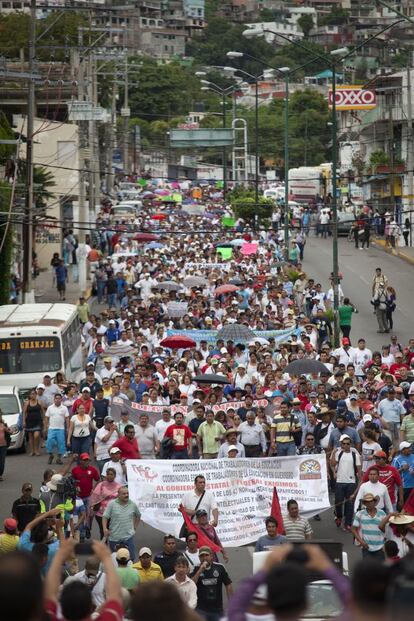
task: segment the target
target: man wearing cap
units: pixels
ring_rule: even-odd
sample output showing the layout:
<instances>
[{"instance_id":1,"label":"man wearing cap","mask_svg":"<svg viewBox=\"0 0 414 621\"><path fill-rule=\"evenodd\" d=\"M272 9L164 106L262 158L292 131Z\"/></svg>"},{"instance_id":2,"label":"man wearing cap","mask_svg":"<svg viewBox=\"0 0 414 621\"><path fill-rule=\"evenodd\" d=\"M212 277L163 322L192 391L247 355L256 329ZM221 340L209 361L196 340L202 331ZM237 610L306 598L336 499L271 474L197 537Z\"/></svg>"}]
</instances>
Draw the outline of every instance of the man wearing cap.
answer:
<instances>
[{"instance_id":1,"label":"man wearing cap","mask_svg":"<svg viewBox=\"0 0 414 621\"><path fill-rule=\"evenodd\" d=\"M63 464L62 456L66 451L66 438L65 425L67 424L69 417L69 413L68 408L64 405L62 405L62 398L60 394L56 394L54 397L54 403L47 408L45 415L45 433L47 437L46 448L49 455L48 464L52 464L54 457L54 450L57 449L57 455L56 464Z\"/></svg>"},{"instance_id":2,"label":"man wearing cap","mask_svg":"<svg viewBox=\"0 0 414 621\"><path fill-rule=\"evenodd\" d=\"M22 485L22 495L17 499L13 503L11 511L12 516L16 519L18 531L23 532L27 524L33 520L41 511L41 506L40 501L32 496L33 488L31 483L27 482Z\"/></svg>"},{"instance_id":3,"label":"man wearing cap","mask_svg":"<svg viewBox=\"0 0 414 621\"><path fill-rule=\"evenodd\" d=\"M402 419L402 423L400 429L400 441L407 441L414 445L414 403L409 402L409 413Z\"/></svg>"},{"instance_id":4,"label":"man wearing cap","mask_svg":"<svg viewBox=\"0 0 414 621\"><path fill-rule=\"evenodd\" d=\"M404 505L402 482L401 476L397 469L392 465L388 464L387 459L387 455L384 451L380 450L374 453L375 465L370 467L364 474L362 480L363 483L369 480L369 473L371 468L374 467L378 468L379 481L384 484L387 488L394 511L397 504L396 489L398 492L398 500L401 507Z\"/></svg>"},{"instance_id":5,"label":"man wearing cap","mask_svg":"<svg viewBox=\"0 0 414 621\"><path fill-rule=\"evenodd\" d=\"M393 441L393 445L396 450L400 441L400 431L401 421L406 412L405 408L397 398L396 400L395 389L392 385L388 390L386 397L379 402L377 409L378 413L384 420L387 427L384 431L387 436Z\"/></svg>"},{"instance_id":6,"label":"man wearing cap","mask_svg":"<svg viewBox=\"0 0 414 621\"><path fill-rule=\"evenodd\" d=\"M379 509L383 509L387 514L393 512L393 506L388 491L387 486L379 481L379 470L376 466L372 466L369 471L368 477L368 481L361 483L355 497L354 508L355 513L359 508L360 502L367 493L373 494L378 501L377 506Z\"/></svg>"},{"instance_id":7,"label":"man wearing cap","mask_svg":"<svg viewBox=\"0 0 414 621\"><path fill-rule=\"evenodd\" d=\"M111 416L105 416L103 423L103 427L97 430L95 437L94 450L94 457L97 463L99 472L102 473L103 467L110 459L110 450L115 441L119 438L119 432L114 420Z\"/></svg>"},{"instance_id":8,"label":"man wearing cap","mask_svg":"<svg viewBox=\"0 0 414 621\"><path fill-rule=\"evenodd\" d=\"M3 521L4 528L4 532L0 534L0 555L8 553L13 551L17 549L19 541L19 537L17 533L17 521L12 518L8 518Z\"/></svg>"},{"instance_id":9,"label":"man wearing cap","mask_svg":"<svg viewBox=\"0 0 414 621\"><path fill-rule=\"evenodd\" d=\"M121 458L121 450L117 447L112 447L109 451L110 459L104 465L102 471L102 478L105 478L108 469L111 468L116 472L116 475L114 481L119 484L123 485L127 485L127 474L125 462Z\"/></svg>"},{"instance_id":10,"label":"man wearing cap","mask_svg":"<svg viewBox=\"0 0 414 621\"><path fill-rule=\"evenodd\" d=\"M89 415L92 419L93 413L93 400L91 396L91 391L88 386L84 386L81 392L81 396L75 400L72 406L72 414L76 414L78 408L81 404L85 410L85 414Z\"/></svg>"},{"instance_id":11,"label":"man wearing cap","mask_svg":"<svg viewBox=\"0 0 414 621\"><path fill-rule=\"evenodd\" d=\"M100 374L102 380L106 379L110 379L115 372L116 372L116 368L113 366L112 362L112 358L109 356L105 356L103 359L104 367L101 369Z\"/></svg>"},{"instance_id":12,"label":"man wearing cap","mask_svg":"<svg viewBox=\"0 0 414 621\"><path fill-rule=\"evenodd\" d=\"M386 514L383 510L376 508L377 500L372 493L366 493L362 499L363 509L359 511L355 514L352 526L352 534L361 546L363 558L368 557L377 559L383 562L384 558L383 546L385 539L385 529L388 519Z\"/></svg>"},{"instance_id":13,"label":"man wearing cap","mask_svg":"<svg viewBox=\"0 0 414 621\"><path fill-rule=\"evenodd\" d=\"M223 556L224 561L228 562L228 557L225 551L214 526L208 522L208 514L206 510L202 509L198 509L195 514L196 520L197 525L200 531L206 535L208 539L219 547ZM218 561L217 553L213 553L213 560Z\"/></svg>"},{"instance_id":14,"label":"man wearing cap","mask_svg":"<svg viewBox=\"0 0 414 621\"><path fill-rule=\"evenodd\" d=\"M155 580L163 581L164 577L160 565L159 565L152 561L152 550L148 547L142 547L138 553L138 562L134 563L132 567L139 573L140 583L143 583Z\"/></svg>"},{"instance_id":15,"label":"man wearing cap","mask_svg":"<svg viewBox=\"0 0 414 621\"><path fill-rule=\"evenodd\" d=\"M399 454L394 458L392 463L401 475L403 488L403 499L405 503L414 487L414 456L411 449L411 443L403 440L399 445Z\"/></svg>"},{"instance_id":16,"label":"man wearing cap","mask_svg":"<svg viewBox=\"0 0 414 621\"><path fill-rule=\"evenodd\" d=\"M346 434L342 434L339 440L340 448L334 448L330 457L330 463L335 483L335 510L336 516L335 521L338 528L341 526L344 514L344 530L349 532L351 530L353 511L353 497L361 476L361 458L359 453L355 448L351 447L351 438Z\"/></svg>"},{"instance_id":17,"label":"man wearing cap","mask_svg":"<svg viewBox=\"0 0 414 621\"><path fill-rule=\"evenodd\" d=\"M115 554L115 558L117 565L116 572L121 583L121 587L127 590L131 594L132 594L140 582L139 572L130 564L130 555L129 550L125 547L119 547Z\"/></svg>"},{"instance_id":18,"label":"man wearing cap","mask_svg":"<svg viewBox=\"0 0 414 621\"><path fill-rule=\"evenodd\" d=\"M234 428L230 428L225 432L225 436L226 440L220 447L217 458L221 459L229 457L228 451L230 447L237 449L237 458L245 458L245 449L243 445L239 442L238 438L240 434L238 430Z\"/></svg>"},{"instance_id":19,"label":"man wearing cap","mask_svg":"<svg viewBox=\"0 0 414 621\"><path fill-rule=\"evenodd\" d=\"M220 446L221 440L224 436L226 430L220 422L215 420L213 411L209 410L206 414L206 420L201 423L197 432L197 437L198 453L203 456L203 459L213 459L217 458L218 453Z\"/></svg>"},{"instance_id":20,"label":"man wearing cap","mask_svg":"<svg viewBox=\"0 0 414 621\"><path fill-rule=\"evenodd\" d=\"M224 566L218 563L213 562L212 551L208 546L202 546L199 550L200 566L192 572L191 576L197 587L197 606L196 611L207 621L219 621L223 615L224 610L222 590L224 585L228 599L233 593L232 586L232 582Z\"/></svg>"},{"instance_id":21,"label":"man wearing cap","mask_svg":"<svg viewBox=\"0 0 414 621\"><path fill-rule=\"evenodd\" d=\"M141 514L136 504L129 497L128 487L124 486L118 490L118 498L108 503L102 519L102 523L104 534L108 541L109 546L113 552L121 542L129 549L131 561L135 561L135 549L134 536L140 522Z\"/></svg>"}]
</instances>

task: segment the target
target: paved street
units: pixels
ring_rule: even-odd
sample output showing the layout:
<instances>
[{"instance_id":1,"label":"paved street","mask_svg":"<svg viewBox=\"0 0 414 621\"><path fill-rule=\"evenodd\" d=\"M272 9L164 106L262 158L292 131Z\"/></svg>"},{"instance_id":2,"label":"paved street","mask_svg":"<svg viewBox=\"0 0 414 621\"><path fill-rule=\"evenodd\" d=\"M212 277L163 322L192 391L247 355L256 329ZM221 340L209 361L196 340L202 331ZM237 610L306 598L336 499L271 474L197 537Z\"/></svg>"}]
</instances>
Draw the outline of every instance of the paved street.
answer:
<instances>
[{"instance_id":1,"label":"paved street","mask_svg":"<svg viewBox=\"0 0 414 621\"><path fill-rule=\"evenodd\" d=\"M359 310L359 314L354 317L351 335L355 338L363 334L370 346L379 347L386 340L385 335L376 334L377 326L370 303L370 285L375 267L380 266L398 292L398 308L395 314L396 333L404 343L412 335L411 310L414 291L411 266L401 260L373 247L367 251L357 250L345 239L340 239L340 269L344 275L342 286L345 294L349 296ZM5 477L5 481L1 483L0 519L7 517L12 503L17 496L22 483L28 480L32 482L36 491L40 484L43 472L46 467L46 457L33 458L26 455L10 455L7 459ZM310 237L306 247L304 267L308 275L321 281L325 290L331 270L332 239L323 240ZM322 514L322 522L312 522L316 538L342 540L349 555L351 568L360 555L359 550L352 543L350 536L343 533L334 526L332 511L328 511ZM230 549L229 572L235 582L251 572L251 547ZM140 525L137 535L137 545L149 545L155 552L161 548L161 534L148 526Z\"/></svg>"}]
</instances>

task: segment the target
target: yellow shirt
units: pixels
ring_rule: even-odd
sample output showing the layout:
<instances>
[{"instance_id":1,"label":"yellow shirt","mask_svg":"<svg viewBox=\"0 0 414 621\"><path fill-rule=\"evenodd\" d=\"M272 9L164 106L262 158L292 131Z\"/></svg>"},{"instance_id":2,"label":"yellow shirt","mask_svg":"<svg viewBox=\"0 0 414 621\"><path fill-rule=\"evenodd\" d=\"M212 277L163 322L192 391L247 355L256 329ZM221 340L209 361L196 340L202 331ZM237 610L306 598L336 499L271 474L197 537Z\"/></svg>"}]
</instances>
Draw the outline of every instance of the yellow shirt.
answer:
<instances>
[{"instance_id":1,"label":"yellow shirt","mask_svg":"<svg viewBox=\"0 0 414 621\"><path fill-rule=\"evenodd\" d=\"M2 533L0 536L0 554L4 554L12 551L16 549L18 545L19 539L19 535L13 535L6 533Z\"/></svg>"},{"instance_id":2,"label":"yellow shirt","mask_svg":"<svg viewBox=\"0 0 414 621\"><path fill-rule=\"evenodd\" d=\"M161 568L157 563L151 562L151 566L147 569L144 569L141 564L141 560L136 563L132 565L133 568L137 570L140 578L140 582L146 582L154 580L164 580L164 577Z\"/></svg>"}]
</instances>

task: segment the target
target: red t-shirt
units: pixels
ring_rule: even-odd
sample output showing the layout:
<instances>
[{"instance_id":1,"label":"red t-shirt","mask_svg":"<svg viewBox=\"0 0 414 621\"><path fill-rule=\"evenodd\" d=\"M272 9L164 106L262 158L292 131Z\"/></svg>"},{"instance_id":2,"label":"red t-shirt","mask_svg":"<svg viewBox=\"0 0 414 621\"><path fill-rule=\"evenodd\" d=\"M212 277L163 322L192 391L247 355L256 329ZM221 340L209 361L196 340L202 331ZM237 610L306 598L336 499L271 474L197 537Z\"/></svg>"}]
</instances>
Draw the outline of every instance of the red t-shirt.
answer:
<instances>
[{"instance_id":1,"label":"red t-shirt","mask_svg":"<svg viewBox=\"0 0 414 621\"><path fill-rule=\"evenodd\" d=\"M399 369L403 368L407 368L405 369L409 370L409 365L405 363L395 363L390 366L390 371L389 369L390 374L394 375L395 376L399 376Z\"/></svg>"},{"instance_id":2,"label":"red t-shirt","mask_svg":"<svg viewBox=\"0 0 414 621\"><path fill-rule=\"evenodd\" d=\"M121 453L121 457L126 460L129 459L141 459L141 456L139 450L137 439L134 437L132 441L123 436L114 443L111 448L116 447L120 449Z\"/></svg>"},{"instance_id":3,"label":"red t-shirt","mask_svg":"<svg viewBox=\"0 0 414 621\"><path fill-rule=\"evenodd\" d=\"M365 482L369 480L369 473L372 467L378 468L379 472L379 481L387 487L389 494L391 502L394 504L396 500L395 490L395 486L400 487L402 484L402 480L399 472L394 466L390 465L383 466L385 467L372 466L365 471L362 481Z\"/></svg>"},{"instance_id":4,"label":"red t-shirt","mask_svg":"<svg viewBox=\"0 0 414 621\"><path fill-rule=\"evenodd\" d=\"M76 399L73 404L72 407L72 414L76 414L79 405L83 405L85 409L85 414L90 414L91 411L93 407L93 399L91 398L85 401L84 399L80 397L80 398Z\"/></svg>"},{"instance_id":5,"label":"red t-shirt","mask_svg":"<svg viewBox=\"0 0 414 621\"><path fill-rule=\"evenodd\" d=\"M187 448L188 444L188 440L192 438L192 433L188 426L184 424L180 425L174 424L167 428L164 437L170 438L176 441L174 445L174 451L183 451Z\"/></svg>"},{"instance_id":6,"label":"red t-shirt","mask_svg":"<svg viewBox=\"0 0 414 621\"><path fill-rule=\"evenodd\" d=\"M105 602L99 614L95 619L95 621L123 621L123 614L124 612L121 603L115 600L112 600ZM58 621L62 618L58 614L58 610L57 603L52 600L45 600L45 610L50 621ZM92 621L88 618L83 621Z\"/></svg>"},{"instance_id":7,"label":"red t-shirt","mask_svg":"<svg viewBox=\"0 0 414 621\"><path fill-rule=\"evenodd\" d=\"M84 468L80 466L77 466L72 469L72 474L77 483L80 489L80 494L79 494L81 498L88 498L91 494L93 486L93 481L100 481L100 476L98 470L94 467L88 464L88 468Z\"/></svg>"}]
</instances>

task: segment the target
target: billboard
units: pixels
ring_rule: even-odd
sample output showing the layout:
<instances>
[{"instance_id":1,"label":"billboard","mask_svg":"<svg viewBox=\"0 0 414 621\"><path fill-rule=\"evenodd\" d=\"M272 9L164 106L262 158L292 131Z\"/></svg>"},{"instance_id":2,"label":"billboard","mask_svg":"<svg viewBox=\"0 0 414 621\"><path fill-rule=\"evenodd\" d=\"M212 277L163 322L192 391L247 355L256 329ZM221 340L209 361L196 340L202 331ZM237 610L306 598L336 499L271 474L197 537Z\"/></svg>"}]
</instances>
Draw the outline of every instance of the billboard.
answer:
<instances>
[{"instance_id":1,"label":"billboard","mask_svg":"<svg viewBox=\"0 0 414 621\"><path fill-rule=\"evenodd\" d=\"M351 110L370 110L376 107L376 94L374 90L361 88L360 86L340 85L336 87L336 110L340 111ZM328 96L328 103L330 110L332 107L332 91L330 88Z\"/></svg>"}]
</instances>

